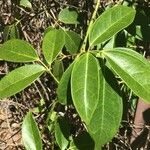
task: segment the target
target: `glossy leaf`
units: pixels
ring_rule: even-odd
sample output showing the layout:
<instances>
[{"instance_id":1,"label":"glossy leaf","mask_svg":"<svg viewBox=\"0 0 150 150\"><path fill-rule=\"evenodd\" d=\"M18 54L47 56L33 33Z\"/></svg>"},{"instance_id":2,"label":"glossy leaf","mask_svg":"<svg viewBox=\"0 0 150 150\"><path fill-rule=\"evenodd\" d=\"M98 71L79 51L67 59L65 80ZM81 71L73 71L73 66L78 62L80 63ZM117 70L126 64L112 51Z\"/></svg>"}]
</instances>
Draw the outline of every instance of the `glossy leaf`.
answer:
<instances>
[{"instance_id":1,"label":"glossy leaf","mask_svg":"<svg viewBox=\"0 0 150 150\"><path fill-rule=\"evenodd\" d=\"M84 54L77 59L74 65L71 76L71 92L74 105L82 120L87 124L89 123L96 107L99 100L98 98L99 90L99 84L98 86L99 80L99 66L98 62L95 57L91 54L89 53L85 53L87 54Z\"/></svg>"},{"instance_id":2,"label":"glossy leaf","mask_svg":"<svg viewBox=\"0 0 150 150\"><path fill-rule=\"evenodd\" d=\"M106 42L104 42L103 47L103 49L109 49L114 47L115 41L115 37L112 37L111 39Z\"/></svg>"},{"instance_id":3,"label":"glossy leaf","mask_svg":"<svg viewBox=\"0 0 150 150\"><path fill-rule=\"evenodd\" d=\"M109 39L114 35L132 23L134 19L135 15L135 10L126 6L118 5L120 6L114 6L114 7L107 10L95 21L91 29L89 36L89 41L91 46L99 44Z\"/></svg>"},{"instance_id":4,"label":"glossy leaf","mask_svg":"<svg viewBox=\"0 0 150 150\"><path fill-rule=\"evenodd\" d=\"M150 102L150 75L149 77L150 71L150 63L141 55L136 52L129 49L123 48L115 48L117 49L108 50L104 50L102 53L109 63L110 65L113 69L122 79L127 85L127 86L135 92L139 97L143 98L146 102Z\"/></svg>"},{"instance_id":5,"label":"glossy leaf","mask_svg":"<svg viewBox=\"0 0 150 150\"><path fill-rule=\"evenodd\" d=\"M63 9L60 11L58 19L62 22L66 24L76 24L79 22L77 20L78 16L77 12L73 10L68 10L70 9L67 8Z\"/></svg>"},{"instance_id":6,"label":"glossy leaf","mask_svg":"<svg viewBox=\"0 0 150 150\"><path fill-rule=\"evenodd\" d=\"M68 50L70 54L72 54L77 53L77 52L79 49L81 42L81 37L76 33L72 31L64 31L65 33L65 45L67 49L67 52Z\"/></svg>"},{"instance_id":7,"label":"glossy leaf","mask_svg":"<svg viewBox=\"0 0 150 150\"><path fill-rule=\"evenodd\" d=\"M56 29L51 26L50 26L48 27L44 30L44 36L50 31L54 30Z\"/></svg>"},{"instance_id":8,"label":"glossy leaf","mask_svg":"<svg viewBox=\"0 0 150 150\"><path fill-rule=\"evenodd\" d=\"M64 33L62 30L52 29L54 30L51 30L47 33L46 34L44 37L42 47L43 53L46 60L48 64L51 64L55 59L62 49L64 45L65 40Z\"/></svg>"},{"instance_id":9,"label":"glossy leaf","mask_svg":"<svg viewBox=\"0 0 150 150\"><path fill-rule=\"evenodd\" d=\"M38 78L45 70L45 68L40 65L27 65L23 66L12 71L1 79L0 82L0 98L5 98L13 95L19 92L28 86Z\"/></svg>"},{"instance_id":10,"label":"glossy leaf","mask_svg":"<svg viewBox=\"0 0 150 150\"><path fill-rule=\"evenodd\" d=\"M42 150L42 141L39 131L38 127L33 117L31 112L29 112L25 117L23 121L22 128L22 140L24 147L25 145L26 150Z\"/></svg>"},{"instance_id":11,"label":"glossy leaf","mask_svg":"<svg viewBox=\"0 0 150 150\"><path fill-rule=\"evenodd\" d=\"M0 59L2 59L6 61L17 62L27 62L38 61L39 59L37 54L36 53L35 49L28 43L22 40L17 39L13 39L11 40L10 40L6 42L1 46L3 47L0 47Z\"/></svg>"},{"instance_id":12,"label":"glossy leaf","mask_svg":"<svg viewBox=\"0 0 150 150\"><path fill-rule=\"evenodd\" d=\"M58 144L61 150L65 150L67 147L69 143L69 133L70 135L69 130L68 120L65 118L58 118L58 121L55 126L55 135L56 141Z\"/></svg>"},{"instance_id":13,"label":"glossy leaf","mask_svg":"<svg viewBox=\"0 0 150 150\"><path fill-rule=\"evenodd\" d=\"M61 60L57 60L57 58L54 62L53 67L52 65L52 70L53 74L57 79L59 82L62 76L64 71L63 62Z\"/></svg>"},{"instance_id":14,"label":"glossy leaf","mask_svg":"<svg viewBox=\"0 0 150 150\"><path fill-rule=\"evenodd\" d=\"M32 8L32 5L29 0L20 0L20 5L28 8Z\"/></svg>"},{"instance_id":15,"label":"glossy leaf","mask_svg":"<svg viewBox=\"0 0 150 150\"><path fill-rule=\"evenodd\" d=\"M109 69L103 66L104 67L100 70L99 95L99 101L95 110L92 116L89 124L87 124L87 128L89 132L95 143L95 149L100 147L102 146L111 140L115 135L119 128L122 116L122 100L119 94L117 83L117 82L112 73ZM102 70L103 68L103 72Z\"/></svg>"},{"instance_id":16,"label":"glossy leaf","mask_svg":"<svg viewBox=\"0 0 150 150\"><path fill-rule=\"evenodd\" d=\"M65 105L66 103L67 105L67 101L69 92L69 86L71 74L74 63L72 63L63 74L63 75L58 86L57 92L58 98L58 102L60 102L60 103Z\"/></svg>"}]
</instances>

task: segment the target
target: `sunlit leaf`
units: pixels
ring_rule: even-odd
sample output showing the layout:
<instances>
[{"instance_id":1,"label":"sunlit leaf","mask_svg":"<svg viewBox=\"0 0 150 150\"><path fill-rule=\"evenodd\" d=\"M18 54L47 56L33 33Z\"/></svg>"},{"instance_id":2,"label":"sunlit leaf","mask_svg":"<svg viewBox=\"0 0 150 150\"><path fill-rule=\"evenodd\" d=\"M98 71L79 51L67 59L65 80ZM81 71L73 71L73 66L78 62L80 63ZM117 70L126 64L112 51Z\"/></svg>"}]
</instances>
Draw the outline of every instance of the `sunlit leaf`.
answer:
<instances>
[{"instance_id":1,"label":"sunlit leaf","mask_svg":"<svg viewBox=\"0 0 150 150\"><path fill-rule=\"evenodd\" d=\"M28 8L32 8L32 5L30 1L28 0L20 0L20 5Z\"/></svg>"},{"instance_id":2,"label":"sunlit leaf","mask_svg":"<svg viewBox=\"0 0 150 150\"><path fill-rule=\"evenodd\" d=\"M94 23L91 29L89 37L89 41L91 46L96 45L105 41L109 39L114 35L132 23L134 19L135 15L135 9L133 9L129 7L121 5L117 6L114 6L114 7L107 10L99 17L98 18Z\"/></svg>"},{"instance_id":3,"label":"sunlit leaf","mask_svg":"<svg viewBox=\"0 0 150 150\"><path fill-rule=\"evenodd\" d=\"M44 37L42 47L43 53L46 60L48 64L50 64L54 61L57 56L61 51L64 45L65 39L64 32L61 30L53 29L49 31L49 33L48 31Z\"/></svg>"},{"instance_id":4,"label":"sunlit leaf","mask_svg":"<svg viewBox=\"0 0 150 150\"><path fill-rule=\"evenodd\" d=\"M97 107L94 112L92 116L89 124L87 124L87 128L89 132L95 143L95 149L97 149L100 147L101 147L108 142L114 137L117 132L119 128L122 116L122 100L119 94L117 83L117 82L112 73L106 66L102 66L101 71L100 69L99 96L99 102L97 105Z\"/></svg>"},{"instance_id":5,"label":"sunlit leaf","mask_svg":"<svg viewBox=\"0 0 150 150\"><path fill-rule=\"evenodd\" d=\"M77 17L78 19L78 15L77 12L73 10L68 10L70 9L67 8L63 9L60 11L58 19L62 22L66 24L78 24Z\"/></svg>"},{"instance_id":6,"label":"sunlit leaf","mask_svg":"<svg viewBox=\"0 0 150 150\"><path fill-rule=\"evenodd\" d=\"M50 26L48 27L44 30L44 36L50 31L54 30L56 29L51 26Z\"/></svg>"},{"instance_id":7,"label":"sunlit leaf","mask_svg":"<svg viewBox=\"0 0 150 150\"><path fill-rule=\"evenodd\" d=\"M67 52L68 50L70 54L72 54L77 53L77 52L79 49L81 42L81 37L76 33L72 31L64 31L65 33L65 45L67 49Z\"/></svg>"},{"instance_id":8,"label":"sunlit leaf","mask_svg":"<svg viewBox=\"0 0 150 150\"><path fill-rule=\"evenodd\" d=\"M122 79L127 85L130 88L140 97L147 102L150 102L150 75L149 77L150 71L150 63L141 55L136 52L129 49L123 48L117 48L110 50L106 50L102 51L102 53L109 63L110 65L113 69Z\"/></svg>"},{"instance_id":9,"label":"sunlit leaf","mask_svg":"<svg viewBox=\"0 0 150 150\"><path fill-rule=\"evenodd\" d=\"M27 65L23 66L12 71L1 79L0 82L0 98L3 98L11 96L19 92L28 86L38 78L45 70L45 68L40 65Z\"/></svg>"},{"instance_id":10,"label":"sunlit leaf","mask_svg":"<svg viewBox=\"0 0 150 150\"><path fill-rule=\"evenodd\" d=\"M0 48L0 59L2 59L6 61L17 62L27 62L38 61L39 59L39 58L34 48L28 43L22 40L17 39L14 39L10 40L4 43Z\"/></svg>"},{"instance_id":11,"label":"sunlit leaf","mask_svg":"<svg viewBox=\"0 0 150 150\"><path fill-rule=\"evenodd\" d=\"M31 112L29 112L25 117L23 121L22 128L22 140L24 147L25 145L26 150L42 150L42 141L39 131L38 127L33 117Z\"/></svg>"},{"instance_id":12,"label":"sunlit leaf","mask_svg":"<svg viewBox=\"0 0 150 150\"><path fill-rule=\"evenodd\" d=\"M98 62L95 57L91 54L90 53L86 53L79 57L74 64L71 76L71 92L74 105L82 120L87 124L89 123L94 112L96 108L97 104L99 100L98 95L99 97L99 66Z\"/></svg>"}]
</instances>

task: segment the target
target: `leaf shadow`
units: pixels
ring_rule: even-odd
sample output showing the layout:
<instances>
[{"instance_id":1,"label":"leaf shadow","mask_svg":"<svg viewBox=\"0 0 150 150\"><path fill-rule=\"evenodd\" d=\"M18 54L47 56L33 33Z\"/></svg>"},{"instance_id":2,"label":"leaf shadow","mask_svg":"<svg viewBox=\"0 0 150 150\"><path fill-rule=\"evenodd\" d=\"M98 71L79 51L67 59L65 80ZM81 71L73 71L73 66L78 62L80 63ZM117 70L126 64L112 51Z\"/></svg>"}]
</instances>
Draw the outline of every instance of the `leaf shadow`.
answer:
<instances>
[{"instance_id":1,"label":"leaf shadow","mask_svg":"<svg viewBox=\"0 0 150 150\"><path fill-rule=\"evenodd\" d=\"M104 64L105 63L100 63L100 64L102 71L103 77L104 77L106 81L117 94L122 97L122 96L119 86L118 82L114 74L107 65L106 63ZM103 61L105 60L101 60L99 61Z\"/></svg>"},{"instance_id":2,"label":"leaf shadow","mask_svg":"<svg viewBox=\"0 0 150 150\"><path fill-rule=\"evenodd\" d=\"M138 26L141 28L139 29L141 33L140 37L141 35L141 39L143 42L147 42L150 41L150 36L149 38L150 32L150 25L149 27L150 21L150 7L148 5L140 4L140 2L137 2L136 11L136 15L134 21L130 26L126 28L127 32L131 34L131 35L135 37L140 35L137 35L136 27ZM138 41L137 39L136 43Z\"/></svg>"},{"instance_id":3,"label":"leaf shadow","mask_svg":"<svg viewBox=\"0 0 150 150\"><path fill-rule=\"evenodd\" d=\"M89 134L88 132L84 131L76 137L73 141L74 141L74 143L79 150L94 150L94 145L95 145L93 140Z\"/></svg>"},{"instance_id":4,"label":"leaf shadow","mask_svg":"<svg viewBox=\"0 0 150 150\"><path fill-rule=\"evenodd\" d=\"M62 133L66 139L69 139L70 132L70 128L67 117L60 117L59 119L58 117L58 122Z\"/></svg>"}]
</instances>

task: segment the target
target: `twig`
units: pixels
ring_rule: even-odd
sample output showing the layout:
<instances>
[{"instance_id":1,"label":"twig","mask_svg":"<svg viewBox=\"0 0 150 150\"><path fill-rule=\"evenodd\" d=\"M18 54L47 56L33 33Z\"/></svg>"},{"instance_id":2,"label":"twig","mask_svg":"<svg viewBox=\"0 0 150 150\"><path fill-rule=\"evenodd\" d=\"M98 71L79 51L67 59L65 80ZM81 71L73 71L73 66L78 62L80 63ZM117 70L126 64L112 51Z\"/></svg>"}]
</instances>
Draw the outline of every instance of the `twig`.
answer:
<instances>
[{"instance_id":1,"label":"twig","mask_svg":"<svg viewBox=\"0 0 150 150\"><path fill-rule=\"evenodd\" d=\"M87 30L86 35L84 39L83 43L80 50L81 53L87 51L85 50L86 48L87 42L90 30L91 30L91 27L95 19L96 15L97 12L100 5L100 0L97 0L96 6L92 16ZM88 50L89 50L89 49L88 48Z\"/></svg>"},{"instance_id":2,"label":"twig","mask_svg":"<svg viewBox=\"0 0 150 150\"><path fill-rule=\"evenodd\" d=\"M38 61L44 66L46 70L53 78L56 82L58 85L59 83L59 81L57 79L52 73L50 69L51 68L49 68L40 60Z\"/></svg>"}]
</instances>

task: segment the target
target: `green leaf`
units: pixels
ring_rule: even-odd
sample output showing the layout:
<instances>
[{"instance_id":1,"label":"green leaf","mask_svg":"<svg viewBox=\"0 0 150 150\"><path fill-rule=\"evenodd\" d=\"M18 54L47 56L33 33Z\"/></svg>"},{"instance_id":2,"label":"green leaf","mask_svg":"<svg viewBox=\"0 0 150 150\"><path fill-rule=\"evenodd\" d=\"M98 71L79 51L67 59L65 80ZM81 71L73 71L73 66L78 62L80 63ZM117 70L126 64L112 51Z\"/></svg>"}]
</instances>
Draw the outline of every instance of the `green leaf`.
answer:
<instances>
[{"instance_id":1,"label":"green leaf","mask_svg":"<svg viewBox=\"0 0 150 150\"><path fill-rule=\"evenodd\" d=\"M90 122L87 126L88 131L95 142L95 149L100 147L101 146L102 146L108 142L113 138L117 131L118 131L122 116L122 100L119 94L118 88L116 79L115 78L111 71L105 66L101 66L103 67L100 70L100 79L99 86L100 84L99 95L99 101L95 110L91 118Z\"/></svg>"},{"instance_id":2,"label":"green leaf","mask_svg":"<svg viewBox=\"0 0 150 150\"><path fill-rule=\"evenodd\" d=\"M136 95L137 95L147 102L150 102L150 63L142 56L136 52L129 49L123 48L117 48L110 50L106 50L102 51L102 53L107 60L110 65L113 69L122 79L127 85L128 87L134 91Z\"/></svg>"},{"instance_id":3,"label":"green leaf","mask_svg":"<svg viewBox=\"0 0 150 150\"><path fill-rule=\"evenodd\" d=\"M5 26L4 29L3 33L3 37L4 41L7 41L10 33L10 27L12 26Z\"/></svg>"},{"instance_id":4,"label":"green leaf","mask_svg":"<svg viewBox=\"0 0 150 150\"><path fill-rule=\"evenodd\" d=\"M69 143L69 136L70 132L69 131L69 127L68 120L65 118L58 118L58 121L55 126L55 135L56 141L58 144L61 150L65 150L67 147Z\"/></svg>"},{"instance_id":5,"label":"green leaf","mask_svg":"<svg viewBox=\"0 0 150 150\"><path fill-rule=\"evenodd\" d=\"M47 33L46 34L44 37L42 47L43 53L46 60L48 64L51 64L55 59L58 55L64 46L65 39L64 32L61 30L53 29L51 30Z\"/></svg>"},{"instance_id":6,"label":"green leaf","mask_svg":"<svg viewBox=\"0 0 150 150\"><path fill-rule=\"evenodd\" d=\"M63 62L60 60L56 59L54 62L53 67L52 65L52 70L53 74L57 79L59 82L62 76L64 71Z\"/></svg>"},{"instance_id":7,"label":"green leaf","mask_svg":"<svg viewBox=\"0 0 150 150\"><path fill-rule=\"evenodd\" d=\"M114 35L132 23L134 19L135 15L135 10L126 6L125 6L119 5L121 6L116 6L105 11L94 23L92 27L90 32L89 37L90 46L96 45L105 41L109 39Z\"/></svg>"},{"instance_id":8,"label":"green leaf","mask_svg":"<svg viewBox=\"0 0 150 150\"><path fill-rule=\"evenodd\" d=\"M29 0L20 0L20 5L31 9L32 7L32 5Z\"/></svg>"},{"instance_id":9,"label":"green leaf","mask_svg":"<svg viewBox=\"0 0 150 150\"><path fill-rule=\"evenodd\" d=\"M6 41L9 39L10 36L10 39L15 39L19 38L19 32L18 28L16 24L11 24L13 25L9 25L4 28L3 37L5 42Z\"/></svg>"},{"instance_id":10,"label":"green leaf","mask_svg":"<svg viewBox=\"0 0 150 150\"><path fill-rule=\"evenodd\" d=\"M19 38L19 31L16 25L14 24L12 25L11 26L10 31L9 35L10 33L10 39L14 39Z\"/></svg>"},{"instance_id":11,"label":"green leaf","mask_svg":"<svg viewBox=\"0 0 150 150\"><path fill-rule=\"evenodd\" d=\"M51 26L50 26L46 28L44 32L44 36L50 31L54 30L56 29Z\"/></svg>"},{"instance_id":12,"label":"green leaf","mask_svg":"<svg viewBox=\"0 0 150 150\"><path fill-rule=\"evenodd\" d=\"M12 71L7 75L0 80L0 98L5 98L13 95L19 92L28 86L38 78L45 70L45 68L40 65L35 65L36 64L32 65L26 65L16 69Z\"/></svg>"},{"instance_id":13,"label":"green leaf","mask_svg":"<svg viewBox=\"0 0 150 150\"><path fill-rule=\"evenodd\" d=\"M108 48L111 49L115 47L127 47L127 36L125 32L126 31L122 31L120 32L115 36L114 47ZM106 49L108 49L107 47Z\"/></svg>"},{"instance_id":14,"label":"green leaf","mask_svg":"<svg viewBox=\"0 0 150 150\"><path fill-rule=\"evenodd\" d=\"M35 49L28 43L22 40L17 39L13 39L11 40L10 40L4 43L0 48L0 59L2 59L6 61L17 62L27 62L38 61L39 59L37 54L36 53Z\"/></svg>"},{"instance_id":15,"label":"green leaf","mask_svg":"<svg viewBox=\"0 0 150 150\"><path fill-rule=\"evenodd\" d=\"M65 45L70 54L72 54L77 53L77 52L79 49L81 42L81 37L76 33L72 31L64 31L65 33Z\"/></svg>"},{"instance_id":16,"label":"green leaf","mask_svg":"<svg viewBox=\"0 0 150 150\"><path fill-rule=\"evenodd\" d=\"M25 117L23 121L22 128L22 140L24 145L26 149L27 150L42 150L42 142L38 127L33 117L31 112L28 112L28 113Z\"/></svg>"},{"instance_id":17,"label":"green leaf","mask_svg":"<svg viewBox=\"0 0 150 150\"><path fill-rule=\"evenodd\" d=\"M70 10L67 8L63 9L62 9L59 14L58 19L62 22L66 24L78 24L77 17L78 19L78 15L76 11Z\"/></svg>"},{"instance_id":18,"label":"green leaf","mask_svg":"<svg viewBox=\"0 0 150 150\"><path fill-rule=\"evenodd\" d=\"M111 39L103 43L103 45L102 49L109 49L114 47L115 43L115 37L114 35Z\"/></svg>"},{"instance_id":19,"label":"green leaf","mask_svg":"<svg viewBox=\"0 0 150 150\"><path fill-rule=\"evenodd\" d=\"M59 102L62 104L66 105L68 101L67 100L69 96L67 95L71 92L68 90L70 90L69 86L71 74L74 63L72 63L63 74L63 75L59 83L57 91L58 101Z\"/></svg>"},{"instance_id":20,"label":"green leaf","mask_svg":"<svg viewBox=\"0 0 150 150\"><path fill-rule=\"evenodd\" d=\"M94 142L90 135L88 134L90 133L83 131L85 132L80 133L77 137L70 142L70 146L69 149L72 150L94 150ZM100 148L98 149L100 150Z\"/></svg>"},{"instance_id":21,"label":"green leaf","mask_svg":"<svg viewBox=\"0 0 150 150\"><path fill-rule=\"evenodd\" d=\"M73 100L74 105L82 120L87 124L89 123L99 100L98 98L99 90L99 84L98 86L99 80L99 65L97 60L92 54L88 53L87 53L85 54L84 54L77 59L74 65L71 76L71 92Z\"/></svg>"}]
</instances>

